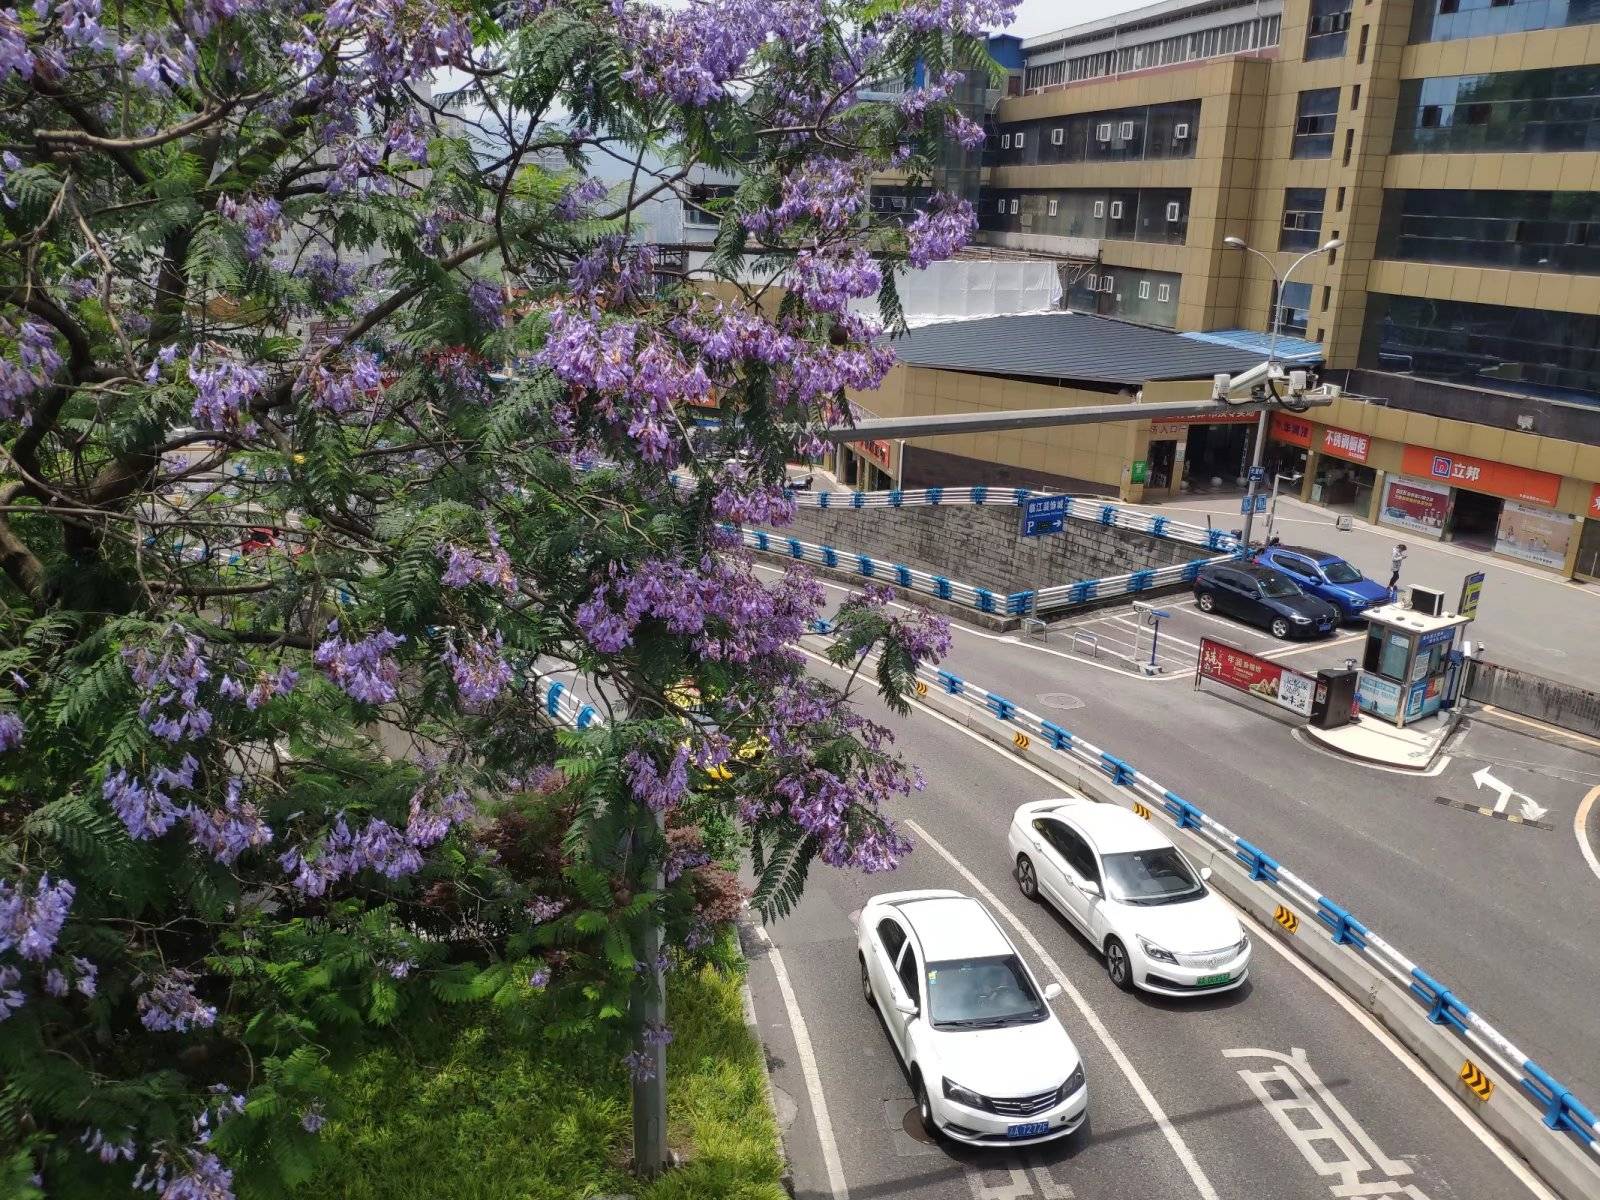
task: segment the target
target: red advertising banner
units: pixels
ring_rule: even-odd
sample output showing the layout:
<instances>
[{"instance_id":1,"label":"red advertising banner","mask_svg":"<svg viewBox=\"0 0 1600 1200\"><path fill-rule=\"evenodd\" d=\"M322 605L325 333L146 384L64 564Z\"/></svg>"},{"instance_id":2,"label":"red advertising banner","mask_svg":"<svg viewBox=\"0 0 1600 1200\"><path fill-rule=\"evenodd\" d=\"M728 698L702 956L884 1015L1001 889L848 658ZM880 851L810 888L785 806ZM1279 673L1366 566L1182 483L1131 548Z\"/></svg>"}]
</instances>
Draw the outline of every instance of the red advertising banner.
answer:
<instances>
[{"instance_id":1,"label":"red advertising banner","mask_svg":"<svg viewBox=\"0 0 1600 1200\"><path fill-rule=\"evenodd\" d=\"M1366 463L1371 443L1367 435L1333 427L1329 427L1324 430L1322 442L1322 452L1351 460L1360 463Z\"/></svg>"},{"instance_id":2,"label":"red advertising banner","mask_svg":"<svg viewBox=\"0 0 1600 1200\"><path fill-rule=\"evenodd\" d=\"M1408 444L1403 451L1402 469L1404 473L1506 498L1553 506L1557 501L1562 477L1550 473L1451 452L1444 452Z\"/></svg>"},{"instance_id":3,"label":"red advertising banner","mask_svg":"<svg viewBox=\"0 0 1600 1200\"><path fill-rule=\"evenodd\" d=\"M1270 424L1270 434L1273 439L1305 448L1311 447L1313 427L1311 422L1302 417L1294 416L1281 412L1273 412Z\"/></svg>"},{"instance_id":4,"label":"red advertising banner","mask_svg":"<svg viewBox=\"0 0 1600 1200\"><path fill-rule=\"evenodd\" d=\"M1309 717L1316 685L1316 678L1283 667L1275 662L1203 635L1197 662L1197 678L1207 678Z\"/></svg>"}]
</instances>

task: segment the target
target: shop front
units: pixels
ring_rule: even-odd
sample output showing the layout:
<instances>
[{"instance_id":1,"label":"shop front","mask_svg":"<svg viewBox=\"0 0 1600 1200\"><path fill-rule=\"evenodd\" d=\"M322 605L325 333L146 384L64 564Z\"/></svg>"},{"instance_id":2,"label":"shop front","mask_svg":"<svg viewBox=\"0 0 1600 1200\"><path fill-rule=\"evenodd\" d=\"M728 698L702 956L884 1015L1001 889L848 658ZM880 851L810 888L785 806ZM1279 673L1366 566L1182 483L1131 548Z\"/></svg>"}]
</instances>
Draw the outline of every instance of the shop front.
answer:
<instances>
[{"instance_id":1,"label":"shop front","mask_svg":"<svg viewBox=\"0 0 1600 1200\"><path fill-rule=\"evenodd\" d=\"M1586 517L1582 524L1578 550L1574 567L1575 576L1592 581L1600 581L1600 484L1594 484L1590 495Z\"/></svg>"},{"instance_id":2,"label":"shop front","mask_svg":"<svg viewBox=\"0 0 1600 1200\"><path fill-rule=\"evenodd\" d=\"M1565 565L1580 523L1574 515L1555 510L1561 486L1561 476L1522 467L1408 444L1403 449L1400 473L1387 479L1378 517L1381 522L1418 535L1460 543L1558 571Z\"/></svg>"},{"instance_id":3,"label":"shop front","mask_svg":"<svg viewBox=\"0 0 1600 1200\"><path fill-rule=\"evenodd\" d=\"M1146 493L1155 492L1205 491L1236 488L1247 474L1251 450L1251 430L1259 420L1259 414L1252 412L1173 418L1150 422Z\"/></svg>"},{"instance_id":4,"label":"shop front","mask_svg":"<svg viewBox=\"0 0 1600 1200\"><path fill-rule=\"evenodd\" d=\"M1283 413L1275 413L1270 428L1270 438L1284 446L1303 449L1298 468L1287 465L1277 468L1285 473L1298 469L1310 469L1312 475L1308 495L1313 503L1365 517L1370 509L1378 472L1367 464L1373 448L1370 435L1333 426L1316 425L1305 418Z\"/></svg>"}]
</instances>

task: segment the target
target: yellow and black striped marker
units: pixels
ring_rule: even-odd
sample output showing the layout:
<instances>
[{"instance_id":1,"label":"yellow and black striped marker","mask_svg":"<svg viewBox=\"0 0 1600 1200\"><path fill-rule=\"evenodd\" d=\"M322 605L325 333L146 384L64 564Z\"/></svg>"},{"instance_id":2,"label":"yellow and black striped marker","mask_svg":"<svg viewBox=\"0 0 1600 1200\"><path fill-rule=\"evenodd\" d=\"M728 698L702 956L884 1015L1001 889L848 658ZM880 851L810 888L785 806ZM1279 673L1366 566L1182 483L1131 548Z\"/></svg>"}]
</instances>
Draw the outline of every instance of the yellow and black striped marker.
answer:
<instances>
[{"instance_id":1,"label":"yellow and black striped marker","mask_svg":"<svg viewBox=\"0 0 1600 1200\"><path fill-rule=\"evenodd\" d=\"M1469 1090L1481 1101L1488 1102L1496 1086L1482 1070L1469 1060L1463 1062L1459 1077Z\"/></svg>"},{"instance_id":2,"label":"yellow and black striped marker","mask_svg":"<svg viewBox=\"0 0 1600 1200\"><path fill-rule=\"evenodd\" d=\"M1298 916L1291 909L1279 904L1275 908L1274 917L1275 921L1288 932L1294 935L1298 930L1300 921Z\"/></svg>"},{"instance_id":3,"label":"yellow and black striped marker","mask_svg":"<svg viewBox=\"0 0 1600 1200\"><path fill-rule=\"evenodd\" d=\"M916 694L920 697L925 697L928 693L928 686L926 682L917 679L914 686Z\"/></svg>"},{"instance_id":4,"label":"yellow and black striped marker","mask_svg":"<svg viewBox=\"0 0 1600 1200\"><path fill-rule=\"evenodd\" d=\"M1151 811L1149 807L1140 802L1136 801L1132 803L1132 809L1135 815L1146 820L1151 820Z\"/></svg>"},{"instance_id":5,"label":"yellow and black striped marker","mask_svg":"<svg viewBox=\"0 0 1600 1200\"><path fill-rule=\"evenodd\" d=\"M1026 751L1030 745L1030 739L1027 734L1019 731L1014 734L1013 741L1015 748L1021 751Z\"/></svg>"}]
</instances>

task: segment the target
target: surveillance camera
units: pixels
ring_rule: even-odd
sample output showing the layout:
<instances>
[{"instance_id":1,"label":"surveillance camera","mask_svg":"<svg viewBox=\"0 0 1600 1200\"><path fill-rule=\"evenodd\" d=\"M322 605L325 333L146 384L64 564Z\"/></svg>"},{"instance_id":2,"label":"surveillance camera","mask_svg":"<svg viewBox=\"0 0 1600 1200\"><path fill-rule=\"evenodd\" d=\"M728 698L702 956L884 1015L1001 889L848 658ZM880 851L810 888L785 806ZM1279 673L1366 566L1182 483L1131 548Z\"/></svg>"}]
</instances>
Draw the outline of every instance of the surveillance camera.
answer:
<instances>
[{"instance_id":1,"label":"surveillance camera","mask_svg":"<svg viewBox=\"0 0 1600 1200\"><path fill-rule=\"evenodd\" d=\"M1289 384L1291 392L1302 393L1307 389L1308 377L1306 370L1294 370L1289 373Z\"/></svg>"},{"instance_id":2,"label":"surveillance camera","mask_svg":"<svg viewBox=\"0 0 1600 1200\"><path fill-rule=\"evenodd\" d=\"M1212 399L1225 401L1228 397L1232 387L1232 375L1225 373L1218 373L1213 376L1213 384Z\"/></svg>"}]
</instances>

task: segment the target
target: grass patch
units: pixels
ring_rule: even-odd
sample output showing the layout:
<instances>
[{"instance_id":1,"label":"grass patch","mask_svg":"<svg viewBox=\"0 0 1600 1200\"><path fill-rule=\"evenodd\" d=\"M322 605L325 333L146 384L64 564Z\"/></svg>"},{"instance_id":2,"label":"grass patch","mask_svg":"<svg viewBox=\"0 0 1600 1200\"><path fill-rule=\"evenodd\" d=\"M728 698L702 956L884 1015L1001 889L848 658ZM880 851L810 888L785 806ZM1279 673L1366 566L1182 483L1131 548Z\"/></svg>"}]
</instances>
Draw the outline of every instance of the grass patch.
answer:
<instances>
[{"instance_id":1,"label":"grass patch","mask_svg":"<svg viewBox=\"0 0 1600 1200\"><path fill-rule=\"evenodd\" d=\"M631 1154L630 1094L626 1075L613 1056L593 1053L585 1042L514 1039L488 1008L463 1009L460 1018L420 1043L366 1054L342 1079L337 1100L341 1113L321 1132L330 1154L323 1169L297 1195L362 1200L563 1200L622 1193L649 1200L784 1200L777 1129L765 1100L761 1048L744 1025L739 978L708 968L669 977L668 1002L674 1040L669 1047L669 1142L689 1159L684 1166L647 1185L634 1181L625 1169Z\"/></svg>"}]
</instances>

